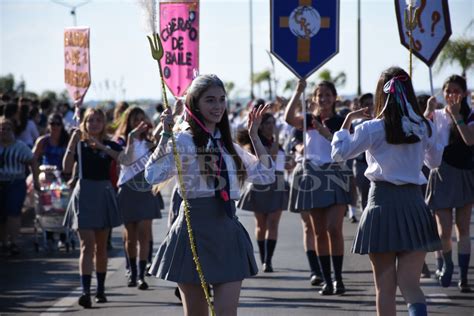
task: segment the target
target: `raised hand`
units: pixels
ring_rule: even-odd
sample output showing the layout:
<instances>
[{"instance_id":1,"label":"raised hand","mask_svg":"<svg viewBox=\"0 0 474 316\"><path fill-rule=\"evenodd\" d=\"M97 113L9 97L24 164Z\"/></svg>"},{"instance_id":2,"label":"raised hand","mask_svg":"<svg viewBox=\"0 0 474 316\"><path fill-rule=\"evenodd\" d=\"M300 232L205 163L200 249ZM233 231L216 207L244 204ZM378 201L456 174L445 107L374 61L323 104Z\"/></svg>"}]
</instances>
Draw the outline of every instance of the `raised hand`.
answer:
<instances>
[{"instance_id":1,"label":"raised hand","mask_svg":"<svg viewBox=\"0 0 474 316\"><path fill-rule=\"evenodd\" d=\"M259 109L255 108L253 110L249 112L248 117L248 129L249 135L251 138L258 137L258 130L260 126L262 119L263 114L270 108L271 104L267 104L264 106L262 106L258 108Z\"/></svg>"},{"instance_id":2,"label":"raised hand","mask_svg":"<svg viewBox=\"0 0 474 316\"><path fill-rule=\"evenodd\" d=\"M370 111L368 107L365 107L351 112L347 115L350 116L351 121L352 120L361 119L365 119L367 120L372 118Z\"/></svg>"},{"instance_id":3,"label":"raised hand","mask_svg":"<svg viewBox=\"0 0 474 316\"><path fill-rule=\"evenodd\" d=\"M149 124L147 122L143 121L141 121L138 126L129 133L129 137L139 139L142 134L146 132L149 128Z\"/></svg>"},{"instance_id":4,"label":"raised hand","mask_svg":"<svg viewBox=\"0 0 474 316\"><path fill-rule=\"evenodd\" d=\"M454 94L449 94L446 99L447 103L446 111L452 115L454 116L459 114L460 112L461 103L463 96L460 94L456 94L452 93Z\"/></svg>"},{"instance_id":5,"label":"raised hand","mask_svg":"<svg viewBox=\"0 0 474 316\"><path fill-rule=\"evenodd\" d=\"M183 115L184 108L184 104L183 100L179 99L177 99L177 100L174 107L173 116L176 117L181 115L182 113Z\"/></svg>"},{"instance_id":6,"label":"raised hand","mask_svg":"<svg viewBox=\"0 0 474 316\"><path fill-rule=\"evenodd\" d=\"M171 133L173 128L174 124L173 114L171 108L167 107L169 108L165 109L160 118L161 123L163 124L163 128L165 132L170 133Z\"/></svg>"}]
</instances>

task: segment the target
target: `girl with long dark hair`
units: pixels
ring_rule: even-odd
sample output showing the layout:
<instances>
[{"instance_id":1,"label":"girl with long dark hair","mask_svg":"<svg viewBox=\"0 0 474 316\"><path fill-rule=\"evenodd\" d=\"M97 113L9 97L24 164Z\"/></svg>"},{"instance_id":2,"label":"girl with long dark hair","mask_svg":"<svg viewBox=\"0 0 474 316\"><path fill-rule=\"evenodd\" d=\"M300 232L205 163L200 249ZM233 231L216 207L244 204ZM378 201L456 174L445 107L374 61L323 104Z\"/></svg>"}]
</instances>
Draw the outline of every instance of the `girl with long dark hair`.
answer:
<instances>
[{"instance_id":1,"label":"girl with long dark hair","mask_svg":"<svg viewBox=\"0 0 474 316\"><path fill-rule=\"evenodd\" d=\"M295 212L309 212L316 242L316 249L317 257L324 281L324 284L319 292L322 295L344 294L345 288L342 278L342 270L344 253L343 224L344 215L351 200L349 192L349 179L352 175L351 170L343 163L335 162L331 157L331 141L334 132L340 128L343 122L343 118L336 114L335 109L337 94L334 84L328 81L322 81L315 88L312 95L314 106L313 111L306 116L307 129L304 149L306 158L303 163L297 164L289 183L291 183L289 209ZM291 99L285 113L285 121L299 130L303 130L305 118L297 112L296 108L301 95L306 87L306 80L300 80L295 93ZM331 260L334 268L334 283L331 274ZM315 278L314 283L318 283Z\"/></svg>"},{"instance_id":2,"label":"girl with long dark hair","mask_svg":"<svg viewBox=\"0 0 474 316\"><path fill-rule=\"evenodd\" d=\"M427 314L425 299L419 281L426 253L440 249L441 245L433 216L423 200L420 186L427 182L421 170L424 163L430 168L436 168L441 161L442 147L435 142L432 125L420 112L410 77L405 71L397 67L392 67L382 73L377 84L375 99L375 118L364 122L356 127L354 133L350 135L349 128L355 119L371 119L369 109L365 108L349 113L339 131L335 133L332 143L332 158L341 161L353 158L365 151L368 167L364 175L371 181L367 206L362 215L352 249L353 253L368 254L371 262L375 282L377 314L385 316L396 315L396 290L398 286L408 306L410 316L419 316Z\"/></svg>"},{"instance_id":3,"label":"girl with long dark hair","mask_svg":"<svg viewBox=\"0 0 474 316\"><path fill-rule=\"evenodd\" d=\"M206 281L213 286L215 311L219 315L236 315L242 280L256 274L257 270L251 242L248 234L235 215L235 200L240 197L239 186L246 180L256 183L269 184L275 180L273 163L260 140L258 131L263 113L268 107L252 111L249 115L248 129L256 155L255 157L232 142L226 106L226 92L222 81L216 75L201 75L194 80L188 91L185 104L189 127L176 135L176 144L181 160L183 177L197 251ZM188 233L184 217L184 203L181 203L179 214L157 253L151 268L151 273L160 278L178 283L182 298L185 315L208 315L208 309L190 249ZM161 120L164 125L164 130L158 147L147 164L144 175L149 182L155 184L163 182L176 175L177 171L170 146L167 146L174 122L170 108L163 112Z\"/></svg>"}]
</instances>

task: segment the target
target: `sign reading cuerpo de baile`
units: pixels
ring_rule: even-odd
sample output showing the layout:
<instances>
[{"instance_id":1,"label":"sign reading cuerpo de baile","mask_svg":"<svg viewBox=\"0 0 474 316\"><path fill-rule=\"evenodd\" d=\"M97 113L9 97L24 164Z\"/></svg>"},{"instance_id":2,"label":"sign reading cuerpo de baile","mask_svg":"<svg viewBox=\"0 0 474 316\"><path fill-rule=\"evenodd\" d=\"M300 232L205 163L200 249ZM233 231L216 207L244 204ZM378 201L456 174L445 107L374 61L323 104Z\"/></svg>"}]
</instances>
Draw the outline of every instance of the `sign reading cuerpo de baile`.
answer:
<instances>
[{"instance_id":1,"label":"sign reading cuerpo de baile","mask_svg":"<svg viewBox=\"0 0 474 316\"><path fill-rule=\"evenodd\" d=\"M323 1L313 0L270 0L271 12L271 52L299 78L307 78L329 60L339 52L339 0L327 0Z\"/></svg>"}]
</instances>

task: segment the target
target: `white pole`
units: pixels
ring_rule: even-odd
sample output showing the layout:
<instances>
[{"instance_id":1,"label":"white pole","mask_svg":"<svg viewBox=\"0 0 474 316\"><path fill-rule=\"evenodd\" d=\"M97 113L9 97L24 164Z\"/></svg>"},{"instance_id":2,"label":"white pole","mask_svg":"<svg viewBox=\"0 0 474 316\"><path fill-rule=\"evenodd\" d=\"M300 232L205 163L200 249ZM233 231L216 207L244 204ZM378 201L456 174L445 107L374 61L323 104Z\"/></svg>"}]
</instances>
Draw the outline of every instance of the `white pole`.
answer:
<instances>
[{"instance_id":1,"label":"white pole","mask_svg":"<svg viewBox=\"0 0 474 316\"><path fill-rule=\"evenodd\" d=\"M433 78L432 73L432 69L430 65L429 68L429 74L430 82L431 96L434 96Z\"/></svg>"}]
</instances>

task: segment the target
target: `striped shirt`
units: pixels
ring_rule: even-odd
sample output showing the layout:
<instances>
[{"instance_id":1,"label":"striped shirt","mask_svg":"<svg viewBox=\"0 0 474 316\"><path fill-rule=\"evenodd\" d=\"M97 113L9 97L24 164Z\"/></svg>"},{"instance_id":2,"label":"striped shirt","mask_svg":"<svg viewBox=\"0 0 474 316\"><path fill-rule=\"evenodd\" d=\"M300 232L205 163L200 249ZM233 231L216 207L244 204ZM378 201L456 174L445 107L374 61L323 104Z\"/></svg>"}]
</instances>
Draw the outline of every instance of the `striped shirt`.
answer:
<instances>
[{"instance_id":1,"label":"striped shirt","mask_svg":"<svg viewBox=\"0 0 474 316\"><path fill-rule=\"evenodd\" d=\"M6 147L0 144L0 181L8 181L18 179L24 179L26 175L25 172L26 164L30 162L33 158L33 154L30 148L26 144L21 141L16 140L14 143Z\"/></svg>"}]
</instances>

